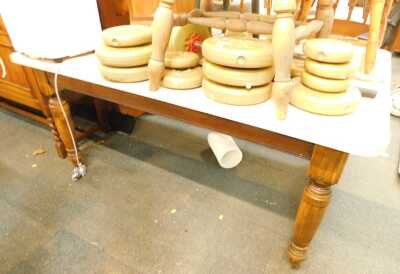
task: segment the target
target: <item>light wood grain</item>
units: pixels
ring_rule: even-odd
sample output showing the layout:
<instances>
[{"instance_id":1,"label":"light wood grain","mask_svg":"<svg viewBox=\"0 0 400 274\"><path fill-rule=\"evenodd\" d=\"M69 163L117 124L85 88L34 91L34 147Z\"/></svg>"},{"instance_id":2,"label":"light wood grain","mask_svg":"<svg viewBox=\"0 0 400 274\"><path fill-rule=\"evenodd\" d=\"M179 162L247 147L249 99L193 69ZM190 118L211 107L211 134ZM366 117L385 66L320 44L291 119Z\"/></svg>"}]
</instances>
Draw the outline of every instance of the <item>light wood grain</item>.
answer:
<instances>
[{"instance_id":1,"label":"light wood grain","mask_svg":"<svg viewBox=\"0 0 400 274\"><path fill-rule=\"evenodd\" d=\"M208 114L188 109L137 95L126 93L126 92L97 85L62 76L60 76L59 83L61 87L83 94L147 113L159 115L182 121L194 125L230 135L274 148L305 158L309 159L311 155L313 144L293 138L243 124Z\"/></svg>"}]
</instances>

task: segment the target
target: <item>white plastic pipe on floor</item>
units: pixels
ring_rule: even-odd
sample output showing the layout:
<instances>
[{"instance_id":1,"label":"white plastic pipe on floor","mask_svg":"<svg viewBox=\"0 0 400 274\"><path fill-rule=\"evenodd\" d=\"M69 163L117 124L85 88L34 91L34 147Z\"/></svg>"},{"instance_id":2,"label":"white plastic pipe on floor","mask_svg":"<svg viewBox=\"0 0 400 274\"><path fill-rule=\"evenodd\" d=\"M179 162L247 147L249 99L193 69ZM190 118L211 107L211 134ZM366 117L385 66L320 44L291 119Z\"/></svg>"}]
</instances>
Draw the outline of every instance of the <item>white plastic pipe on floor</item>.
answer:
<instances>
[{"instance_id":1,"label":"white plastic pipe on floor","mask_svg":"<svg viewBox=\"0 0 400 274\"><path fill-rule=\"evenodd\" d=\"M235 167L242 161L243 155L240 149L237 145L234 140L231 136L215 132L210 132L207 139L210 147L214 154L219 164L222 168L229 169Z\"/></svg>"}]
</instances>

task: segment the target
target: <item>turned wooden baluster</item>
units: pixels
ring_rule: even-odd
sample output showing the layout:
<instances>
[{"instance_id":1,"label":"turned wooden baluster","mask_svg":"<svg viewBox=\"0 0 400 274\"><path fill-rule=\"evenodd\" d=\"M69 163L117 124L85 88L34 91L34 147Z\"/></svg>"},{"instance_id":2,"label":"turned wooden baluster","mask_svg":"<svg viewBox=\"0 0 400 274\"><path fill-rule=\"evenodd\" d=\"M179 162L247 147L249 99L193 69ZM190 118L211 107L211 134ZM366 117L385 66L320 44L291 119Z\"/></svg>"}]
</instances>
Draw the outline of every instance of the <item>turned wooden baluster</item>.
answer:
<instances>
[{"instance_id":1,"label":"turned wooden baluster","mask_svg":"<svg viewBox=\"0 0 400 274\"><path fill-rule=\"evenodd\" d=\"M356 5L358 1L359 0L349 0L348 5L348 9L349 7L348 13L347 20L350 20L353 12L354 8Z\"/></svg>"},{"instance_id":2,"label":"turned wooden baluster","mask_svg":"<svg viewBox=\"0 0 400 274\"><path fill-rule=\"evenodd\" d=\"M275 77L272 92L272 98L274 102L276 115L278 119L285 119L287 112L290 99L290 95L293 88L293 84L291 80L291 73L290 73L293 60L293 55L295 43L295 26L293 18L293 12L295 11L296 5L295 0L280 0L275 3L274 9L277 14L275 23L273 27L273 35L272 39L273 49L273 56L275 71Z\"/></svg>"},{"instance_id":3,"label":"turned wooden baluster","mask_svg":"<svg viewBox=\"0 0 400 274\"><path fill-rule=\"evenodd\" d=\"M288 249L288 254L289 260L293 267L298 267L305 257L311 241L315 234L320 224L331 198L331 186L337 184L339 180L349 154L320 146L315 145L312 156L308 173L309 179L309 183L306 187L303 193L300 205L298 209L294 229L294 235Z\"/></svg>"},{"instance_id":4,"label":"turned wooden baluster","mask_svg":"<svg viewBox=\"0 0 400 274\"><path fill-rule=\"evenodd\" d=\"M319 38L328 37L331 33L333 25L334 19L334 10L333 6L335 2L335 0L319 0L317 8L316 19L320 20L324 22L324 24L321 30L318 35Z\"/></svg>"},{"instance_id":5,"label":"turned wooden baluster","mask_svg":"<svg viewBox=\"0 0 400 274\"><path fill-rule=\"evenodd\" d=\"M259 0L252 0L251 3L251 9L252 13L254 13L258 14L260 12L260 8L259 5L260 4Z\"/></svg>"},{"instance_id":6,"label":"turned wooden baluster","mask_svg":"<svg viewBox=\"0 0 400 274\"><path fill-rule=\"evenodd\" d=\"M380 45L380 26L385 3L385 0L371 0L370 5L370 24L368 38L366 53L365 64L365 73L370 73L375 65L377 51Z\"/></svg>"},{"instance_id":7,"label":"turned wooden baluster","mask_svg":"<svg viewBox=\"0 0 400 274\"><path fill-rule=\"evenodd\" d=\"M371 0L368 0L364 1L363 13L362 14L363 20L363 22L365 25L368 19L369 13L370 12Z\"/></svg>"},{"instance_id":8,"label":"turned wooden baluster","mask_svg":"<svg viewBox=\"0 0 400 274\"><path fill-rule=\"evenodd\" d=\"M241 0L240 3L240 11L242 14L245 10L243 9L245 8L244 5L244 0Z\"/></svg>"},{"instance_id":9,"label":"turned wooden baluster","mask_svg":"<svg viewBox=\"0 0 400 274\"><path fill-rule=\"evenodd\" d=\"M169 41L172 29L174 22L174 18L172 10L172 7L176 0L161 0L159 6L156 11L152 27L153 28L152 43L152 55L148 67L149 78L150 86L150 90L155 91L159 89L161 85L161 81L163 77L165 70L164 60L165 54Z\"/></svg>"},{"instance_id":10,"label":"turned wooden baluster","mask_svg":"<svg viewBox=\"0 0 400 274\"><path fill-rule=\"evenodd\" d=\"M335 17L336 12L339 2L339 0L334 0L333 8L334 14Z\"/></svg>"},{"instance_id":11,"label":"turned wooden baluster","mask_svg":"<svg viewBox=\"0 0 400 274\"><path fill-rule=\"evenodd\" d=\"M308 15L313 3L313 0L303 0L302 2L301 0L300 10L297 18L296 19L300 21L306 22L308 18Z\"/></svg>"},{"instance_id":12,"label":"turned wooden baluster","mask_svg":"<svg viewBox=\"0 0 400 274\"><path fill-rule=\"evenodd\" d=\"M272 0L265 0L265 3L264 4L267 11L267 15L271 15L272 5Z\"/></svg>"}]
</instances>

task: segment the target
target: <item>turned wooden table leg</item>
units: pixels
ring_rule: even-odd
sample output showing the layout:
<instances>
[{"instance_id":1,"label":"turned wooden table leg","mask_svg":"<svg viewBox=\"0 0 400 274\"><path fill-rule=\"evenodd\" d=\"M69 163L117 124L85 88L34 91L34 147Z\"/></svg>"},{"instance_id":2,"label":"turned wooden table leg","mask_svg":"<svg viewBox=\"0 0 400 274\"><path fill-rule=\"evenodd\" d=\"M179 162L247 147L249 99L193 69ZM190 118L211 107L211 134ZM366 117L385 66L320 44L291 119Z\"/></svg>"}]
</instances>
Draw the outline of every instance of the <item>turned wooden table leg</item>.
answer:
<instances>
[{"instance_id":1,"label":"turned wooden table leg","mask_svg":"<svg viewBox=\"0 0 400 274\"><path fill-rule=\"evenodd\" d=\"M308 173L309 179L309 183L304 190L300 205L298 209L294 229L294 235L288 249L288 254L289 260L293 267L298 267L305 258L309 246L314 236L317 231L331 198L331 186L336 184L339 180L349 154L320 146L315 145Z\"/></svg>"},{"instance_id":2,"label":"turned wooden table leg","mask_svg":"<svg viewBox=\"0 0 400 274\"><path fill-rule=\"evenodd\" d=\"M49 99L49 108L54 121L55 128L57 129L58 133L67 153L67 158L72 164L76 165L77 163L74 150L73 141L70 134L68 127L60 106L56 98L53 97ZM74 124L72 119L69 105L66 101L62 100L62 104L66 114L73 133L73 137L76 141L75 129ZM78 155L80 162L82 157Z\"/></svg>"},{"instance_id":3,"label":"turned wooden table leg","mask_svg":"<svg viewBox=\"0 0 400 274\"><path fill-rule=\"evenodd\" d=\"M57 154L60 158L65 159L67 156L66 148L65 148L64 144L61 139L57 130L54 122L52 118L51 117L47 117L48 124L51 129L52 135L53 133L53 138L55 142L55 146L56 148Z\"/></svg>"},{"instance_id":4,"label":"turned wooden table leg","mask_svg":"<svg viewBox=\"0 0 400 274\"><path fill-rule=\"evenodd\" d=\"M35 86L35 90L37 90L36 97L38 100L42 111L46 118L48 126L49 126L53 135L55 146L57 153L60 158L65 159L67 154L65 147L63 143L60 138L59 134L57 130L51 113L49 107L49 98L54 95L54 91L48 80L45 73L41 71L36 70L32 70L33 74L36 80L32 82L37 83L37 86Z\"/></svg>"},{"instance_id":5,"label":"turned wooden table leg","mask_svg":"<svg viewBox=\"0 0 400 274\"><path fill-rule=\"evenodd\" d=\"M335 2L335 0L318 0L318 4L317 8L316 19L320 20L324 22L323 26L320 31L318 35L318 37L325 38L323 37L328 37L331 33L334 21L334 10L333 6Z\"/></svg>"},{"instance_id":6,"label":"turned wooden table leg","mask_svg":"<svg viewBox=\"0 0 400 274\"><path fill-rule=\"evenodd\" d=\"M66 148L65 148L64 144L61 139L50 110L49 105L49 97L43 97L43 103L42 110L44 114L46 117L47 121L52 133L55 144L55 146L57 153L60 158L65 159L67 156Z\"/></svg>"}]
</instances>

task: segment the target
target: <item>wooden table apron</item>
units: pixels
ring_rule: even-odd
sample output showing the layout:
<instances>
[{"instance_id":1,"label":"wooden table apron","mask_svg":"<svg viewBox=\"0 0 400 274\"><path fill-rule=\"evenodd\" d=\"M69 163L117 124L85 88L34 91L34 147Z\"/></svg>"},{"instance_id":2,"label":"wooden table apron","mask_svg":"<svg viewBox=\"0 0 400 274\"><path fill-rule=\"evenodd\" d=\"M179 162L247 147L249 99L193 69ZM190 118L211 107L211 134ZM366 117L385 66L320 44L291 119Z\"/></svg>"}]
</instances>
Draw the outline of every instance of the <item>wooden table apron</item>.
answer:
<instances>
[{"instance_id":1,"label":"wooden table apron","mask_svg":"<svg viewBox=\"0 0 400 274\"><path fill-rule=\"evenodd\" d=\"M305 158L310 159L310 163L308 172L309 182L304 191L302 197L295 221L293 237L289 245L288 254L289 261L293 267L298 267L305 258L307 250L318 228L330 200L331 194L331 187L338 182L349 154L332 149L262 129L197 111L138 95L60 75L58 82L60 88L70 89L82 94L154 114L176 119L198 126L228 134L260 144L268 146ZM72 143L68 133L65 121L53 93L44 89L43 94L49 98L49 105L58 131L53 131L56 143L61 140L68 153L68 158L75 164L72 152ZM69 121L73 123L70 114L68 103L63 101ZM50 82L53 74L47 73Z\"/></svg>"},{"instance_id":2,"label":"wooden table apron","mask_svg":"<svg viewBox=\"0 0 400 274\"><path fill-rule=\"evenodd\" d=\"M236 137L257 143L262 145L266 145L310 160L313 146L311 143L283 135L247 125L219 117L156 100L114 89L109 88L59 75L59 86L66 89L73 90L86 95L128 107L143 111L149 113L167 117L186 122L201 127L232 135Z\"/></svg>"}]
</instances>

